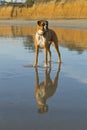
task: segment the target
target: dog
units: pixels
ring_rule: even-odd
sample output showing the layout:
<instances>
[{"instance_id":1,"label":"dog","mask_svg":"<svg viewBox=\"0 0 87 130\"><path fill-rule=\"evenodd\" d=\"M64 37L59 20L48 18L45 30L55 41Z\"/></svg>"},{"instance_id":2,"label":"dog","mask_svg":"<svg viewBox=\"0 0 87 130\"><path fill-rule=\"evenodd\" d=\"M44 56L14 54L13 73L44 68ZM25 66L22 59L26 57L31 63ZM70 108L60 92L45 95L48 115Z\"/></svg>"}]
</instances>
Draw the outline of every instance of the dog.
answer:
<instances>
[{"instance_id":1,"label":"dog","mask_svg":"<svg viewBox=\"0 0 87 130\"><path fill-rule=\"evenodd\" d=\"M44 20L39 20L41 21L37 21L37 29L35 37L35 43L34 41L35 46L36 54L35 58L34 67L37 66L38 60L38 58L39 48L43 48L44 50L44 67L46 67L49 65L47 64L51 62L51 54L50 45L53 44L57 52L58 56L58 62L61 62L61 58L58 45L58 39L54 31L48 28L48 21ZM48 52L49 54L49 61L48 58Z\"/></svg>"}]
</instances>

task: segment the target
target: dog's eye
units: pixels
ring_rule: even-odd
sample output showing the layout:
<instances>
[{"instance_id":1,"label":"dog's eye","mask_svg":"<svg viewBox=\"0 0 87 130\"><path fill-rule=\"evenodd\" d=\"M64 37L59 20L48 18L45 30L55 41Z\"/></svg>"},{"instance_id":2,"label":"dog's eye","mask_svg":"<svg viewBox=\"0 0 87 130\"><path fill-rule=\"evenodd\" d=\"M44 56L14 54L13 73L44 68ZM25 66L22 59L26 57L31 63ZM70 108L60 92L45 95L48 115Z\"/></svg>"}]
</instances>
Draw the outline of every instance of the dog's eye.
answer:
<instances>
[{"instance_id":1,"label":"dog's eye","mask_svg":"<svg viewBox=\"0 0 87 130\"><path fill-rule=\"evenodd\" d=\"M43 23L42 26L45 26L45 23Z\"/></svg>"}]
</instances>

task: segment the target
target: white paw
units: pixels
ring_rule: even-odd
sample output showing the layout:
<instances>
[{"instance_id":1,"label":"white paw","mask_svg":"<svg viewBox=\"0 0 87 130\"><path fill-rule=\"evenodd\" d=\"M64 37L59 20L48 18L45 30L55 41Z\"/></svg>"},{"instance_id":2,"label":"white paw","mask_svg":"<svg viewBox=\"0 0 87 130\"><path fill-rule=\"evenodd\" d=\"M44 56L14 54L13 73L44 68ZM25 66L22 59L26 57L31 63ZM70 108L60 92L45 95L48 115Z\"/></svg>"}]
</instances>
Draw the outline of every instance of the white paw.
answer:
<instances>
[{"instance_id":1,"label":"white paw","mask_svg":"<svg viewBox=\"0 0 87 130\"><path fill-rule=\"evenodd\" d=\"M37 64L34 64L33 67L37 67Z\"/></svg>"}]
</instances>

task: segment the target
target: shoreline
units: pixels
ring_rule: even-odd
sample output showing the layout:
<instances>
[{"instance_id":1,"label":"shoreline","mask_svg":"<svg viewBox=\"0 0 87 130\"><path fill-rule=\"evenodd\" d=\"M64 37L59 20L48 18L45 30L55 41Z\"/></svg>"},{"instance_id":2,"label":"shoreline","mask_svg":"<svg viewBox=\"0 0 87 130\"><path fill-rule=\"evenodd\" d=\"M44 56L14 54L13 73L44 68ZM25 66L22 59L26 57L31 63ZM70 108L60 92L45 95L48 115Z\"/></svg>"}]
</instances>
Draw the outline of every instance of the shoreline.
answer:
<instances>
[{"instance_id":1,"label":"shoreline","mask_svg":"<svg viewBox=\"0 0 87 130\"><path fill-rule=\"evenodd\" d=\"M87 19L60 19L62 20L58 19L60 20L48 20L49 24L49 27L58 28L64 28L69 29L67 28L71 29L86 30L87 30ZM32 20L18 19L11 19L7 20L8 19L4 20L0 20L0 27L1 25L8 26L37 26L37 21L39 20Z\"/></svg>"}]
</instances>

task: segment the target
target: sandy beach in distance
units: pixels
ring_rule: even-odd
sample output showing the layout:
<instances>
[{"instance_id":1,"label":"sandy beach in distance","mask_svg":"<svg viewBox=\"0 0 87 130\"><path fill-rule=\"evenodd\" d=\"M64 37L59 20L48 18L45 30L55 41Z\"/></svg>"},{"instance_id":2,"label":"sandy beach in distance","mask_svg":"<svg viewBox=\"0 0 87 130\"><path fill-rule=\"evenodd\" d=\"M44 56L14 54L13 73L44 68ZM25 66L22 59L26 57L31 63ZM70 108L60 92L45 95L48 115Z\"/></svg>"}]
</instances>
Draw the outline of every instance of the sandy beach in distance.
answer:
<instances>
[{"instance_id":1,"label":"sandy beach in distance","mask_svg":"<svg viewBox=\"0 0 87 130\"><path fill-rule=\"evenodd\" d=\"M66 28L76 29L87 30L87 19L74 19L66 20L68 19L64 20L48 20L49 22L49 26L51 27ZM37 24L37 20L25 20L21 19L21 20L16 19L13 19L9 20L0 20L0 25L4 25L19 26L36 26Z\"/></svg>"}]
</instances>

